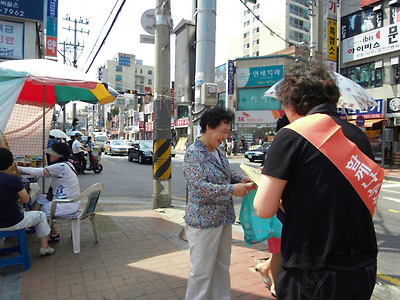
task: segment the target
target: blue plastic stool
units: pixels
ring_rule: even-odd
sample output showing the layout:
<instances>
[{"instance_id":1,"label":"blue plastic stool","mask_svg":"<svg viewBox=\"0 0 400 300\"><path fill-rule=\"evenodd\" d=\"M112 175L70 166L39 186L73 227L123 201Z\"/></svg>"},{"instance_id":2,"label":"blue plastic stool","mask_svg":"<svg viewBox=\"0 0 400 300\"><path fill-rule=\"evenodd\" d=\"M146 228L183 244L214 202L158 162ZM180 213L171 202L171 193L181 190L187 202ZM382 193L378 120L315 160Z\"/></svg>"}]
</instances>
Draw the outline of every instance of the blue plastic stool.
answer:
<instances>
[{"instance_id":1,"label":"blue plastic stool","mask_svg":"<svg viewBox=\"0 0 400 300\"><path fill-rule=\"evenodd\" d=\"M8 258L1 259L0 255L0 267L12 265L22 264L25 270L30 269L30 257L29 255L25 228L22 229L13 231L0 231L0 238L8 237L12 237L14 236L18 237L19 245L15 247L12 247L0 249L0 254L19 252L20 256Z\"/></svg>"}]
</instances>

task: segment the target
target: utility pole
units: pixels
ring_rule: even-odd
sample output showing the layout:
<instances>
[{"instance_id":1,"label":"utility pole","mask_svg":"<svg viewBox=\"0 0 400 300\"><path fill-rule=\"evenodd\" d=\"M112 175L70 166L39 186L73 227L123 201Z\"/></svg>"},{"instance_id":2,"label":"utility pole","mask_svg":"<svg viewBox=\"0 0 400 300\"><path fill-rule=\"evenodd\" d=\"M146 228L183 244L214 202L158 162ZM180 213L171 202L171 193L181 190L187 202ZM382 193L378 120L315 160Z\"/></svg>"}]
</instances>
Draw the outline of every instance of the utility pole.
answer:
<instances>
[{"instance_id":1,"label":"utility pole","mask_svg":"<svg viewBox=\"0 0 400 300\"><path fill-rule=\"evenodd\" d=\"M89 35L89 31L85 31L82 29L79 30L77 27L78 24L84 25L88 25L89 23L88 19L87 18L84 22L81 16L79 20L75 19L73 21L67 13L67 17L63 19L65 20L74 23L74 27L72 30L70 27L66 28L62 28L69 31L73 31L74 35L74 40L73 45L71 42L67 43L65 41L61 43L59 43L63 45L63 49L64 65L66 61L65 51L66 53L66 46L72 47L74 55L73 64L74 67L77 68L77 54L78 50L83 50L84 46L77 42L77 34L78 32L82 34L84 33ZM76 116L76 103L74 103L73 106L73 114L72 119L75 120ZM64 104L64 116L65 114L65 106ZM73 126L73 130L75 130L75 126ZM65 121L63 127L65 128Z\"/></svg>"},{"instance_id":2,"label":"utility pole","mask_svg":"<svg viewBox=\"0 0 400 300\"><path fill-rule=\"evenodd\" d=\"M204 107L201 103L201 87L203 83L215 83L215 48L216 26L216 0L198 0L198 6L196 10L196 60L195 83L195 104L193 112L193 135L191 140L194 142L200 131L200 119L204 110Z\"/></svg>"},{"instance_id":3,"label":"utility pole","mask_svg":"<svg viewBox=\"0 0 400 300\"><path fill-rule=\"evenodd\" d=\"M154 95L154 101L153 146L153 196L154 200L153 204L154 208L171 207L171 110L170 87L170 34L171 30L170 5L170 0L156 0L155 17L155 58Z\"/></svg>"},{"instance_id":4,"label":"utility pole","mask_svg":"<svg viewBox=\"0 0 400 300\"><path fill-rule=\"evenodd\" d=\"M74 28L62 28L69 31L73 31L74 35L74 40L73 45L71 42L69 43L64 42L59 44L65 45L63 46L67 45L73 48L74 57L73 61L73 65L76 69L77 67L77 54L78 50L82 50L84 46L77 42L77 33L85 34L89 34L89 31L85 31L82 29L78 30L80 29L77 28L78 24L82 25L86 25L90 24L87 18L84 22L81 16L79 20L76 19L72 20L68 14L67 17L63 19L74 23Z\"/></svg>"},{"instance_id":5,"label":"utility pole","mask_svg":"<svg viewBox=\"0 0 400 300\"><path fill-rule=\"evenodd\" d=\"M314 60L316 59L315 55L316 55L317 42L318 36L317 23L318 19L316 18L318 10L316 6L316 2L315 0L311 0L309 5L310 5L309 11L310 23L310 52L309 61Z\"/></svg>"}]
</instances>

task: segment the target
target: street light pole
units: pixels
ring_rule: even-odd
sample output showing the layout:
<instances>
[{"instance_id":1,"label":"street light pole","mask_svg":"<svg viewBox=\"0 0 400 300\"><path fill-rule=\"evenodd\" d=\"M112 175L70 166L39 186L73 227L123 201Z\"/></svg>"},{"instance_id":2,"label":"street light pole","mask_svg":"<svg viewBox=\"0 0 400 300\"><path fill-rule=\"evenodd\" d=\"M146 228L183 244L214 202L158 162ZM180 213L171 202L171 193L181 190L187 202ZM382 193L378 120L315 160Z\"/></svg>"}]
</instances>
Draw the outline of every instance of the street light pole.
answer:
<instances>
[{"instance_id":1,"label":"street light pole","mask_svg":"<svg viewBox=\"0 0 400 300\"><path fill-rule=\"evenodd\" d=\"M153 128L153 196L154 200L153 204L154 208L171 207L171 141L172 137L171 132L171 110L170 87L170 30L171 32L170 4L170 0L156 0L155 17L155 58L154 95L154 102L153 111L154 115Z\"/></svg>"},{"instance_id":2,"label":"street light pole","mask_svg":"<svg viewBox=\"0 0 400 300\"><path fill-rule=\"evenodd\" d=\"M193 113L193 119L192 142L194 142L200 130L200 119L205 107L201 104L201 87L203 83L215 83L215 48L216 26L216 0L198 0L198 6L196 10L196 62L195 85L195 103Z\"/></svg>"}]
</instances>

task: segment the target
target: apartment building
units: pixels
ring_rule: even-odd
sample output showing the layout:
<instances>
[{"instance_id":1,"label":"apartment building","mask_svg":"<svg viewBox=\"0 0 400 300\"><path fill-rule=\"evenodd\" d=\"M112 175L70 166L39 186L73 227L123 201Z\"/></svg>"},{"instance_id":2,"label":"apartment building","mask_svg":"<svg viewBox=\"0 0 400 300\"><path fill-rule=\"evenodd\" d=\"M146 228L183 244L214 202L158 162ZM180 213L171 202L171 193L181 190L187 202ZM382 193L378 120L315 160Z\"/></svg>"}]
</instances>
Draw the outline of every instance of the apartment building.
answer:
<instances>
[{"instance_id":1,"label":"apartment building","mask_svg":"<svg viewBox=\"0 0 400 300\"><path fill-rule=\"evenodd\" d=\"M118 97L113 105L119 108L119 114L114 116L111 112L111 105L105 105L105 109L107 129L110 136L129 139L144 138L152 131L151 127L144 124L152 124L152 112L151 95L154 89L154 66L143 65L142 60L137 60L134 54L118 53L112 59L105 62L104 66L99 69L99 78L122 94Z\"/></svg>"}]
</instances>

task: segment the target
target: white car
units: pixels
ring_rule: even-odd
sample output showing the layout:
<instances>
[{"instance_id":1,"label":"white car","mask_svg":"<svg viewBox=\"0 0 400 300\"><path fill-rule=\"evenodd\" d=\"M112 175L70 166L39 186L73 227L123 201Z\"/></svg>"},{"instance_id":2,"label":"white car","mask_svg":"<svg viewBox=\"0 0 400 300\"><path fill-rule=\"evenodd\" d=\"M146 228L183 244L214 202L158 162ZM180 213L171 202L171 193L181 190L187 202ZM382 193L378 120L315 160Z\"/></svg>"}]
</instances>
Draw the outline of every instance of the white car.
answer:
<instances>
[{"instance_id":1,"label":"white car","mask_svg":"<svg viewBox=\"0 0 400 300\"><path fill-rule=\"evenodd\" d=\"M105 154L108 154L113 155L118 154L127 155L129 146L126 142L125 140L109 140L105 143L104 150Z\"/></svg>"}]
</instances>

